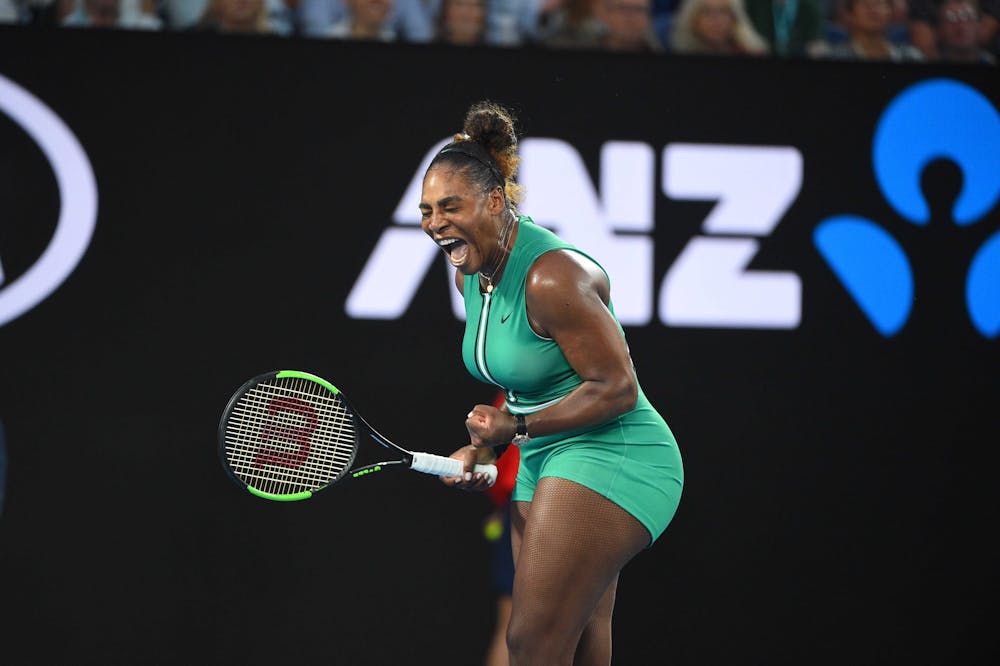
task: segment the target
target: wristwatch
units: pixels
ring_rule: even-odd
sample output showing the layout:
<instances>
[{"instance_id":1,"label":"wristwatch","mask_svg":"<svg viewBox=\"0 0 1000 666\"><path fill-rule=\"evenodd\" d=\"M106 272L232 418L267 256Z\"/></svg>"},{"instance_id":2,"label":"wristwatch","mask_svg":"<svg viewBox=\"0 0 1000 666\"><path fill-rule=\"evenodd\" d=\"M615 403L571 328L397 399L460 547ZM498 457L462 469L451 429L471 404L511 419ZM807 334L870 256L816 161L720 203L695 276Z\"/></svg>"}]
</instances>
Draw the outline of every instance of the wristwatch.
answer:
<instances>
[{"instance_id":1,"label":"wristwatch","mask_svg":"<svg viewBox=\"0 0 1000 666\"><path fill-rule=\"evenodd\" d=\"M528 442L530 438L527 432L525 417L523 414L515 414L516 426L516 433L512 441L513 445L522 446Z\"/></svg>"}]
</instances>

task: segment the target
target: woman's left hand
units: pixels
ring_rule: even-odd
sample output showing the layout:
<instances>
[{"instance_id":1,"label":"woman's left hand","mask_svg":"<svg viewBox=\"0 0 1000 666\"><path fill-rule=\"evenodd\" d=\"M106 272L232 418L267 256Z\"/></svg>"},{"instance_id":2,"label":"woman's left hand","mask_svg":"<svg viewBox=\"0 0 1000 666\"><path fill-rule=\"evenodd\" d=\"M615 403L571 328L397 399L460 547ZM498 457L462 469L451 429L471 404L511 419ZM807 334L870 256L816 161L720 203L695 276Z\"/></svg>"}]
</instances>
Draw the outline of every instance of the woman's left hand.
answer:
<instances>
[{"instance_id":1,"label":"woman's left hand","mask_svg":"<svg viewBox=\"0 0 1000 666\"><path fill-rule=\"evenodd\" d=\"M496 462L497 456L491 448L485 447L477 447L470 444L452 453L450 457L461 460L464 468L463 475L458 477L439 477L447 485L465 490L484 491L490 487L490 483L486 474L474 471L474 465L479 464L491 464Z\"/></svg>"}]
</instances>

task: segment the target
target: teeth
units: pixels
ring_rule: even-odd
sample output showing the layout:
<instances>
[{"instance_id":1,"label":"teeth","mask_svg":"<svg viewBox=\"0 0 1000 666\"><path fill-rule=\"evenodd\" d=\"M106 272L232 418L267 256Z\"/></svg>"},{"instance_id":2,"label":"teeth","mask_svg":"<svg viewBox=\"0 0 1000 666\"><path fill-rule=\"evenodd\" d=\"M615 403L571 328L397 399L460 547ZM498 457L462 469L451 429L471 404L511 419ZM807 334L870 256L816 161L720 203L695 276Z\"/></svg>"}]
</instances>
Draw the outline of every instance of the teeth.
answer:
<instances>
[{"instance_id":1,"label":"teeth","mask_svg":"<svg viewBox=\"0 0 1000 666\"><path fill-rule=\"evenodd\" d=\"M455 243L460 240L456 238L450 238L448 239L443 239L438 241L439 246L444 247L448 246Z\"/></svg>"}]
</instances>

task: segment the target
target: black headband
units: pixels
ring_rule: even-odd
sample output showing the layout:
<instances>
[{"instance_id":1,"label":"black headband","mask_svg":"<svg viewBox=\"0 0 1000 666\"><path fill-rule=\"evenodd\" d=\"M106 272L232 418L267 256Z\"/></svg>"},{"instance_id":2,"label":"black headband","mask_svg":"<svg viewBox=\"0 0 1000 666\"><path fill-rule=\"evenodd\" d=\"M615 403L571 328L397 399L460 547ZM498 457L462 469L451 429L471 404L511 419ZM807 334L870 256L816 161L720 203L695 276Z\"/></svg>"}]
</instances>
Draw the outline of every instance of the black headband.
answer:
<instances>
[{"instance_id":1,"label":"black headband","mask_svg":"<svg viewBox=\"0 0 1000 666\"><path fill-rule=\"evenodd\" d=\"M459 153L472 158L489 168L491 172L497 180L500 185L504 185L505 179L499 167L496 162L485 148L478 143L472 140L465 140L452 142L439 151L438 155L442 155L446 153L453 152Z\"/></svg>"}]
</instances>

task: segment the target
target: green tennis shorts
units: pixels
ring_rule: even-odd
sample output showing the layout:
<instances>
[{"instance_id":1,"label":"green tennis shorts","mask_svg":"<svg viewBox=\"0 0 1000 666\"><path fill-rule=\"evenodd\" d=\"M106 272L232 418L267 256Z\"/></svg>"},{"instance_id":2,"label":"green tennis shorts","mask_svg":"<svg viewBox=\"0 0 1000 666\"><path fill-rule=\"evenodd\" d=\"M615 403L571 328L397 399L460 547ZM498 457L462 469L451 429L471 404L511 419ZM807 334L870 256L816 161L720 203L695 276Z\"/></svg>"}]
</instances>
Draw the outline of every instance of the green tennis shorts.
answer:
<instances>
[{"instance_id":1,"label":"green tennis shorts","mask_svg":"<svg viewBox=\"0 0 1000 666\"><path fill-rule=\"evenodd\" d=\"M545 477L563 478L580 484L596 492L622 507L644 525L650 533L650 545L664 532L678 508L683 486L683 466L679 450L670 429L657 412L646 403L625 415L593 430L561 436L533 438L520 449L520 464L511 501L531 502L538 480Z\"/></svg>"}]
</instances>

